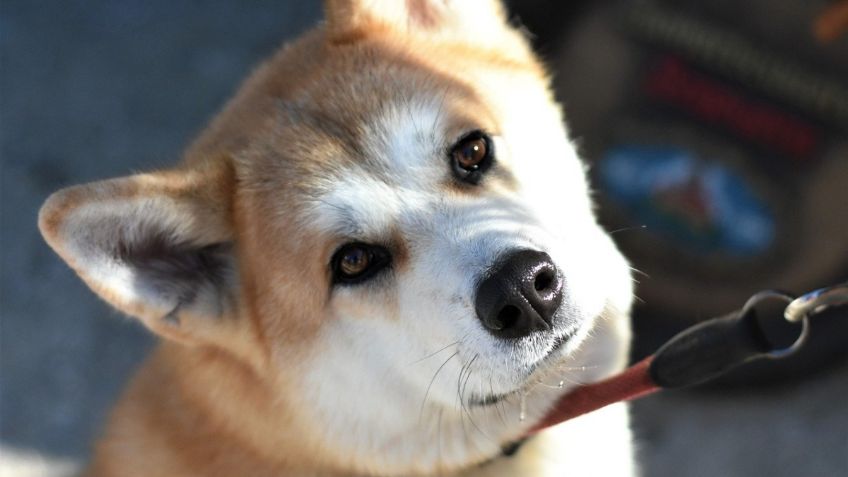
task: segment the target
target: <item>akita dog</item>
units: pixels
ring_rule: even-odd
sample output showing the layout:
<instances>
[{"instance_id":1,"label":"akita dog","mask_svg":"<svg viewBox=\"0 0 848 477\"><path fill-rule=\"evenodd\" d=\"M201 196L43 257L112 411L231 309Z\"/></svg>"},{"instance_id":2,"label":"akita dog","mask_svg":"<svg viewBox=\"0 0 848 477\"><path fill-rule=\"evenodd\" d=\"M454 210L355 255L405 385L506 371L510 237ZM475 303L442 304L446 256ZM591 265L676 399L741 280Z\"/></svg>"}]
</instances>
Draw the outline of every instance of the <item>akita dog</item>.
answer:
<instances>
[{"instance_id":1,"label":"akita dog","mask_svg":"<svg viewBox=\"0 0 848 477\"><path fill-rule=\"evenodd\" d=\"M448 475L625 476L633 473L630 433L623 403L523 439L524 433L575 383L595 381L624 367L628 347L631 282L628 265L594 218L584 167L567 135L545 71L521 32L509 25L497 0L326 0L326 22L287 46L256 70L175 168L68 188L49 197L38 219L46 240L98 295L164 339L124 393L98 445L88 472L95 476L355 476Z\"/></svg>"}]
</instances>

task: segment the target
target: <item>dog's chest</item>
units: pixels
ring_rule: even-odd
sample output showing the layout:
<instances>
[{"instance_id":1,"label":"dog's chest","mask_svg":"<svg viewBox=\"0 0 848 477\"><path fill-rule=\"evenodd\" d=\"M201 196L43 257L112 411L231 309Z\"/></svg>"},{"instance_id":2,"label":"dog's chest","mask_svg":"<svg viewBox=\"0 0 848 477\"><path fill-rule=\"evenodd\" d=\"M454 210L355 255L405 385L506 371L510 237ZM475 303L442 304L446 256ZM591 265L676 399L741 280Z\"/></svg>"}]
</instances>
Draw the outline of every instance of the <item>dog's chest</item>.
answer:
<instances>
[{"instance_id":1,"label":"dog's chest","mask_svg":"<svg viewBox=\"0 0 848 477\"><path fill-rule=\"evenodd\" d=\"M619 403L581 417L547 430L529 439L511 456L501 456L485 464L458 475L457 477L504 477L511 476L556 477L606 476L625 477L638 475L635 468L628 414L626 404Z\"/></svg>"}]
</instances>

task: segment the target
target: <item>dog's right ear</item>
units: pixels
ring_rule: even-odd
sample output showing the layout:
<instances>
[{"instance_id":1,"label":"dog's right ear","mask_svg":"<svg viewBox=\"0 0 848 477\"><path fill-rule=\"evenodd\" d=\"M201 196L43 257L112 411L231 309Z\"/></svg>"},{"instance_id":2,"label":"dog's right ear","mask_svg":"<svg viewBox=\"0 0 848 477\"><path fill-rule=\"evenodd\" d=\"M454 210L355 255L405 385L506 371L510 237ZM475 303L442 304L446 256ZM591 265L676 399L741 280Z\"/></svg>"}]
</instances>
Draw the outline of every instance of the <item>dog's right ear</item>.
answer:
<instances>
[{"instance_id":1,"label":"dog's right ear","mask_svg":"<svg viewBox=\"0 0 848 477\"><path fill-rule=\"evenodd\" d=\"M48 243L98 295L121 311L138 318L149 328L161 336L186 343L234 341L233 333L239 325L232 315L237 300L238 274L232 243L230 200L232 186L231 172L210 171L174 171L143 174L67 188L53 194L40 210L39 227Z\"/></svg>"},{"instance_id":2,"label":"dog's right ear","mask_svg":"<svg viewBox=\"0 0 848 477\"><path fill-rule=\"evenodd\" d=\"M471 41L484 42L492 40L492 36L503 30L506 24L504 9L499 0L324 0L327 29L332 40L338 42L348 42L382 30L392 30L406 33L421 32L437 35L448 31L453 39L464 38Z\"/></svg>"}]
</instances>

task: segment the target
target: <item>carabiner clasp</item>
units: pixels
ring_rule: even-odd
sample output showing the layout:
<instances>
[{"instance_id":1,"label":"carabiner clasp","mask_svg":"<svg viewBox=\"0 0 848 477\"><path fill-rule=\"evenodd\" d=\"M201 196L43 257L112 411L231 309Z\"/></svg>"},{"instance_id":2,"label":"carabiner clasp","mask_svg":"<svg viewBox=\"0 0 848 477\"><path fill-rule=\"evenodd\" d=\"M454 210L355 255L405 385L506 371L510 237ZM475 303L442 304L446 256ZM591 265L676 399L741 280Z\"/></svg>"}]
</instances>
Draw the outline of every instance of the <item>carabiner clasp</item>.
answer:
<instances>
[{"instance_id":1,"label":"carabiner clasp","mask_svg":"<svg viewBox=\"0 0 848 477\"><path fill-rule=\"evenodd\" d=\"M777 359L783 358L793 354L797 351L805 344L809 334L809 321L807 315L802 315L799 320L801 325L799 333L793 342L789 345L785 347L775 347L773 343L767 338L767 334L763 328L759 326L760 331L769 343L771 349L763 352L763 356L770 358ZM776 301L778 304L785 303L787 308L784 308L784 316L786 313L786 309L797 300L792 296L782 292L773 290L766 290L754 294L745 304L741 312L741 316L746 316L750 313L758 313L756 309L767 302ZM779 314L774 314L772 319L780 319ZM773 311L779 313L777 309Z\"/></svg>"},{"instance_id":2,"label":"carabiner clasp","mask_svg":"<svg viewBox=\"0 0 848 477\"><path fill-rule=\"evenodd\" d=\"M829 307L844 305L848 304L848 283L843 283L810 292L792 300L786 307L784 313L784 317L787 321L794 322L799 322L809 316L820 312Z\"/></svg>"}]
</instances>

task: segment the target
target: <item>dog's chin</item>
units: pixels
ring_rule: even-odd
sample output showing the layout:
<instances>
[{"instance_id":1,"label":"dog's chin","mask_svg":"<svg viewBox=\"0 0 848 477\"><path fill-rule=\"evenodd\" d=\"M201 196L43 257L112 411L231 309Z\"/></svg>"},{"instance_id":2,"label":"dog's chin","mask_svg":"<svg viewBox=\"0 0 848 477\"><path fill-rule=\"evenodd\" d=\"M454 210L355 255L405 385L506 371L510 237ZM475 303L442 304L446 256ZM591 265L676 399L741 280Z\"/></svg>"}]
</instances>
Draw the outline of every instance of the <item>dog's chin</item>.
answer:
<instances>
[{"instance_id":1,"label":"dog's chin","mask_svg":"<svg viewBox=\"0 0 848 477\"><path fill-rule=\"evenodd\" d=\"M472 395L469 400L469 404L474 407L486 407L495 405L511 397L530 392L533 387L538 385L547 375L552 374L566 362L571 354L576 350L587 333L588 324L583 326L574 326L561 331L551 339L547 352L540 358L534 362L529 364L525 377L517 387L511 391L481 395Z\"/></svg>"}]
</instances>

